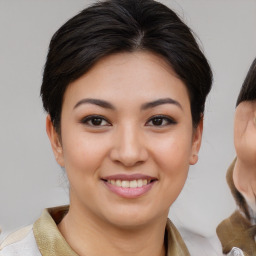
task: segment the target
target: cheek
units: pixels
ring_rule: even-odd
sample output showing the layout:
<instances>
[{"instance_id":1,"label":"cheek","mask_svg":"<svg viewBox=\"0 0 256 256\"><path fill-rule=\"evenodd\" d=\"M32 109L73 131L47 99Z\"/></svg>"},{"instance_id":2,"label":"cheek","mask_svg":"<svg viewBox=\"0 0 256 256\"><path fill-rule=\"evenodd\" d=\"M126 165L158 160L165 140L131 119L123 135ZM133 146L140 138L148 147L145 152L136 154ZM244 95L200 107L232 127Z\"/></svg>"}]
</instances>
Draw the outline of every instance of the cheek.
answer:
<instances>
[{"instance_id":1,"label":"cheek","mask_svg":"<svg viewBox=\"0 0 256 256\"><path fill-rule=\"evenodd\" d=\"M157 146L155 148L156 160L163 171L164 172L171 175L173 173L181 172L185 168L186 170L189 165L189 161L191 153L192 146L190 142L191 138L188 136L183 134L183 136L178 136L172 135L174 136L168 136L160 142L156 143L153 143Z\"/></svg>"},{"instance_id":2,"label":"cheek","mask_svg":"<svg viewBox=\"0 0 256 256\"><path fill-rule=\"evenodd\" d=\"M97 170L101 165L107 151L106 149L109 142L104 141L102 137L96 134L88 137L86 133L77 132L73 132L71 136L65 136L65 139L63 141L63 150L64 156L65 166L67 173L72 172L72 173L76 172L77 175L83 175L85 176L89 174L93 174L97 172Z\"/></svg>"},{"instance_id":3,"label":"cheek","mask_svg":"<svg viewBox=\"0 0 256 256\"><path fill-rule=\"evenodd\" d=\"M178 139L180 140L168 138L170 139L166 139L165 142L158 146L156 150L157 154L156 158L159 170L159 176L162 184L161 188L161 192L162 204L164 204L168 207L170 207L176 199L180 193L184 185L187 178L189 166L189 158L191 150L191 144L188 143L188 138Z\"/></svg>"}]
</instances>

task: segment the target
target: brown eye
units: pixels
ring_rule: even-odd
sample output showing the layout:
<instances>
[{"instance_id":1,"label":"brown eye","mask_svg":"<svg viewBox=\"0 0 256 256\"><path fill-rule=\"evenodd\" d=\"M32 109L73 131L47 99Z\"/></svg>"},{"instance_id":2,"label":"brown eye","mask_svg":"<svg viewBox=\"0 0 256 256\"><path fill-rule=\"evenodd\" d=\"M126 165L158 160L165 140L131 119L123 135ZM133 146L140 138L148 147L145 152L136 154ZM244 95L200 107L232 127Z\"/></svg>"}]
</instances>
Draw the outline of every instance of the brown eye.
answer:
<instances>
[{"instance_id":1,"label":"brown eye","mask_svg":"<svg viewBox=\"0 0 256 256\"><path fill-rule=\"evenodd\" d=\"M84 118L84 119L80 122L89 126L110 126L110 124L104 117L98 116L88 116Z\"/></svg>"},{"instance_id":2,"label":"brown eye","mask_svg":"<svg viewBox=\"0 0 256 256\"><path fill-rule=\"evenodd\" d=\"M149 126L165 126L169 125L176 124L176 120L175 122L172 118L165 116L155 116L151 118L150 118L147 123L146 125Z\"/></svg>"},{"instance_id":3,"label":"brown eye","mask_svg":"<svg viewBox=\"0 0 256 256\"><path fill-rule=\"evenodd\" d=\"M97 126L101 125L103 121L103 119L101 118L92 118L90 122L91 122L92 125Z\"/></svg>"},{"instance_id":4,"label":"brown eye","mask_svg":"<svg viewBox=\"0 0 256 256\"><path fill-rule=\"evenodd\" d=\"M164 118L155 118L153 119L152 120L152 124L156 126L158 126L162 125L164 120L162 119Z\"/></svg>"}]
</instances>

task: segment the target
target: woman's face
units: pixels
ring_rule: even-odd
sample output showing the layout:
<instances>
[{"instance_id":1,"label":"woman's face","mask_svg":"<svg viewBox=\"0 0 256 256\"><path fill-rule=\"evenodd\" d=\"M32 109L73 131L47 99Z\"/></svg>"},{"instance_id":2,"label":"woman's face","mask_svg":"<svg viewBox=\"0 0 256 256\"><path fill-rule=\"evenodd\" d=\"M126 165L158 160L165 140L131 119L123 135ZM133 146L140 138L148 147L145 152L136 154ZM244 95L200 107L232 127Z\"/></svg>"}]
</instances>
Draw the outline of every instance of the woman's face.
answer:
<instances>
[{"instance_id":1,"label":"woman's face","mask_svg":"<svg viewBox=\"0 0 256 256\"><path fill-rule=\"evenodd\" d=\"M185 86L170 67L159 57L150 53L138 52L134 53L122 53L109 56L101 60L88 72L80 78L69 85L64 95L61 119L61 143L58 142L58 138L48 116L47 129L57 161L60 165L65 167L70 184L70 195L71 209L79 214L83 213L97 221L101 221L123 227L146 224L155 219L162 217L166 218L170 206L178 196L185 182L190 164L195 164L201 140L202 124L196 129L192 129L192 121L189 97Z\"/></svg>"}]
</instances>

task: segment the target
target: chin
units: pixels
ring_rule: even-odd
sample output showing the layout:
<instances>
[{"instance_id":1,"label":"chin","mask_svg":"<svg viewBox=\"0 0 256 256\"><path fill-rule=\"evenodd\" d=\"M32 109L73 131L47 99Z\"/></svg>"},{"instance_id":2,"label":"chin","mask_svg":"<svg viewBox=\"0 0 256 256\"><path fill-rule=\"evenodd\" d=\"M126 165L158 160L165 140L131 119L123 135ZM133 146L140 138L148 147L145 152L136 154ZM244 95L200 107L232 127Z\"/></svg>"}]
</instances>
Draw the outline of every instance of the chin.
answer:
<instances>
[{"instance_id":1,"label":"chin","mask_svg":"<svg viewBox=\"0 0 256 256\"><path fill-rule=\"evenodd\" d=\"M142 216L138 216L138 213L136 217L137 218L125 216L120 216L114 219L115 218L111 218L111 225L114 227L125 230L137 229L146 225L150 222L150 219L148 220Z\"/></svg>"},{"instance_id":2,"label":"chin","mask_svg":"<svg viewBox=\"0 0 256 256\"><path fill-rule=\"evenodd\" d=\"M116 211L111 213L110 211L107 216L105 216L108 222L112 225L119 228L126 229L136 229L142 227L151 223L155 220L156 220L164 216L167 218L168 212L168 210L161 214L159 213L154 213L154 209L141 209L129 207L128 209L123 208L125 209L119 210L117 213Z\"/></svg>"}]
</instances>

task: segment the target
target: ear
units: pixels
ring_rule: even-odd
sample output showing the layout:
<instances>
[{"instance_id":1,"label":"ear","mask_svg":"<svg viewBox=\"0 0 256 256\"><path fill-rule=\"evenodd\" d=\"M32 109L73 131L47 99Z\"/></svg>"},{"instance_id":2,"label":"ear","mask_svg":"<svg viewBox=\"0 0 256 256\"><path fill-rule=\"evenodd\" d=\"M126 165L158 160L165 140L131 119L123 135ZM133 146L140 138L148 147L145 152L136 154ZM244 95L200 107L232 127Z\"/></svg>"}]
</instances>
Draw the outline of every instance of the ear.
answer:
<instances>
[{"instance_id":1,"label":"ear","mask_svg":"<svg viewBox=\"0 0 256 256\"><path fill-rule=\"evenodd\" d=\"M47 115L46 120L46 131L51 144L52 149L55 156L55 158L57 162L60 166L64 167L64 163L63 150L61 143L59 134L57 133L49 115Z\"/></svg>"},{"instance_id":2,"label":"ear","mask_svg":"<svg viewBox=\"0 0 256 256\"><path fill-rule=\"evenodd\" d=\"M189 160L190 165L193 165L197 163L198 159L198 155L201 145L202 136L203 128L203 116L202 116L200 121L198 125L194 130L193 132L192 143L192 148L191 152L190 161Z\"/></svg>"}]
</instances>

